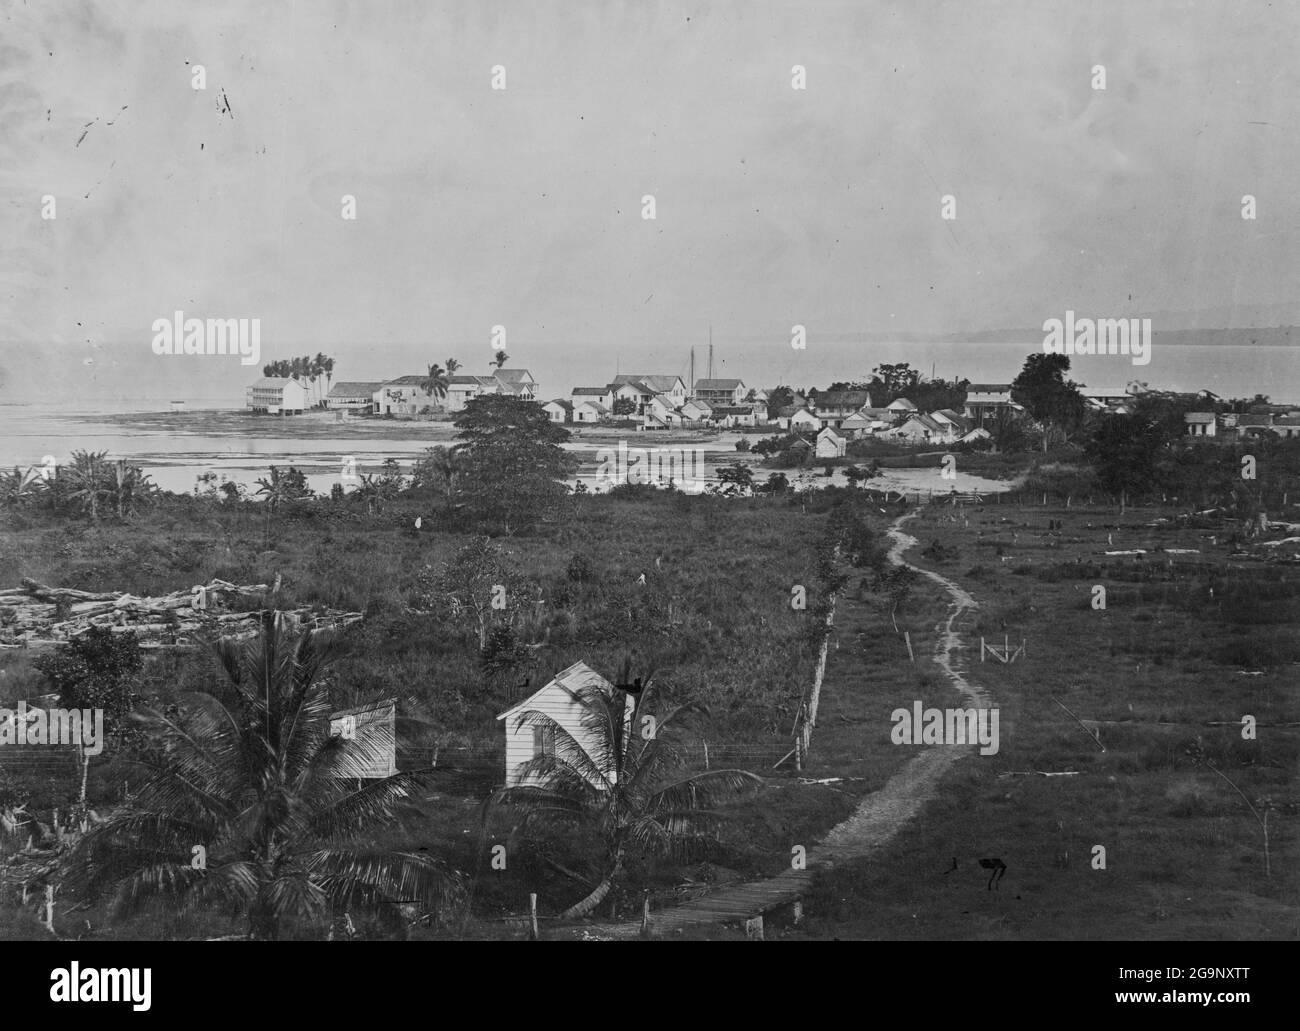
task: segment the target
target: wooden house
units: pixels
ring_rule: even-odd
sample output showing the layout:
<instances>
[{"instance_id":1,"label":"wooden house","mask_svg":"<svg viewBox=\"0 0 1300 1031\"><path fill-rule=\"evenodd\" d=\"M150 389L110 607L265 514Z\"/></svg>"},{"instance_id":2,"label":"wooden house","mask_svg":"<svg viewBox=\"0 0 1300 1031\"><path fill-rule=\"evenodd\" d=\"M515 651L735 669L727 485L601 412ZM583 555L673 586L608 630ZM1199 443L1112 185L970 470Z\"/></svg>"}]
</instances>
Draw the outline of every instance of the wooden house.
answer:
<instances>
[{"instance_id":1,"label":"wooden house","mask_svg":"<svg viewBox=\"0 0 1300 1031\"><path fill-rule=\"evenodd\" d=\"M520 717L529 712L540 712L566 731L588 754L599 760L597 752L600 739L581 722L586 709L579 699L583 689L596 689L610 696L615 690L608 680L580 660L561 672L532 695L498 715L497 719L505 724L505 786L510 787L530 782L521 771L523 764L542 754L555 754L555 728L550 726L533 726L520 722Z\"/></svg>"},{"instance_id":2,"label":"wooden house","mask_svg":"<svg viewBox=\"0 0 1300 1031\"><path fill-rule=\"evenodd\" d=\"M846 440L830 427L825 427L817 436L815 452L817 458L832 458L845 457L847 445Z\"/></svg>"},{"instance_id":3,"label":"wooden house","mask_svg":"<svg viewBox=\"0 0 1300 1031\"><path fill-rule=\"evenodd\" d=\"M311 406L306 385L297 379L285 377L264 377L246 388L246 407L250 412L277 415L301 414Z\"/></svg>"}]
</instances>

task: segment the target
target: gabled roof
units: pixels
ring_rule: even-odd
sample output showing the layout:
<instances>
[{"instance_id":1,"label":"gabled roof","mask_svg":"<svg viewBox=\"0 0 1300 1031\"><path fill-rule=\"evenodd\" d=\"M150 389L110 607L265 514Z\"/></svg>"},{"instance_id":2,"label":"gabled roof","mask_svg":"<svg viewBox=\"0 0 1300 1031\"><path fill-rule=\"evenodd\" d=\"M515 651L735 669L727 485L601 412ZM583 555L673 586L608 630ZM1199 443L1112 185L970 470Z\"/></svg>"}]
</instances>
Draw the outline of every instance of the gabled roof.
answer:
<instances>
[{"instance_id":1,"label":"gabled roof","mask_svg":"<svg viewBox=\"0 0 1300 1031\"><path fill-rule=\"evenodd\" d=\"M869 426L875 421L872 417L865 414L861 411L856 411L843 420L842 426L857 425L864 425Z\"/></svg>"},{"instance_id":2,"label":"gabled roof","mask_svg":"<svg viewBox=\"0 0 1300 1031\"><path fill-rule=\"evenodd\" d=\"M492 376L460 375L451 376L448 381L450 385L476 385L480 386L493 385L497 382Z\"/></svg>"},{"instance_id":3,"label":"gabled roof","mask_svg":"<svg viewBox=\"0 0 1300 1031\"><path fill-rule=\"evenodd\" d=\"M551 405L558 405L562 407L567 411L571 411L573 407L572 403L568 399L558 398L547 402L542 406Z\"/></svg>"},{"instance_id":4,"label":"gabled roof","mask_svg":"<svg viewBox=\"0 0 1300 1031\"><path fill-rule=\"evenodd\" d=\"M818 439L819 441L824 438L829 439L833 439L837 441L842 441L843 439L835 430L828 426L822 429L818 434Z\"/></svg>"},{"instance_id":5,"label":"gabled roof","mask_svg":"<svg viewBox=\"0 0 1300 1031\"><path fill-rule=\"evenodd\" d=\"M900 397L891 402L887 407L888 410L899 410L916 411L916 405L908 399L904 397Z\"/></svg>"},{"instance_id":6,"label":"gabled roof","mask_svg":"<svg viewBox=\"0 0 1300 1031\"><path fill-rule=\"evenodd\" d=\"M816 420L817 418L816 414L806 406L801 406L791 412L791 417L797 416L801 411L808 414L810 418Z\"/></svg>"},{"instance_id":7,"label":"gabled roof","mask_svg":"<svg viewBox=\"0 0 1300 1031\"><path fill-rule=\"evenodd\" d=\"M1212 423L1216 420L1214 413L1196 412L1186 412L1184 415L1184 422L1190 424L1205 424Z\"/></svg>"},{"instance_id":8,"label":"gabled roof","mask_svg":"<svg viewBox=\"0 0 1300 1031\"><path fill-rule=\"evenodd\" d=\"M916 413L909 417L903 424L904 427L913 422L917 422L927 429L933 432L942 432L944 427L933 419L928 415L921 413Z\"/></svg>"},{"instance_id":9,"label":"gabled roof","mask_svg":"<svg viewBox=\"0 0 1300 1031\"><path fill-rule=\"evenodd\" d=\"M533 380L531 373L525 369L510 369L502 368L495 371L494 377L514 385L519 385Z\"/></svg>"},{"instance_id":10,"label":"gabled roof","mask_svg":"<svg viewBox=\"0 0 1300 1031\"><path fill-rule=\"evenodd\" d=\"M713 411L713 405L711 402L697 398L687 400L682 407L693 406L705 410L707 413Z\"/></svg>"},{"instance_id":11,"label":"gabled roof","mask_svg":"<svg viewBox=\"0 0 1300 1031\"><path fill-rule=\"evenodd\" d=\"M743 381L739 379L702 379L696 381L695 388L697 392L701 390L720 391L733 391L738 387L743 386Z\"/></svg>"},{"instance_id":12,"label":"gabled roof","mask_svg":"<svg viewBox=\"0 0 1300 1031\"><path fill-rule=\"evenodd\" d=\"M428 379L428 375L406 375L385 381L380 385L383 387L406 386L422 386Z\"/></svg>"},{"instance_id":13,"label":"gabled roof","mask_svg":"<svg viewBox=\"0 0 1300 1031\"><path fill-rule=\"evenodd\" d=\"M372 394L383 386L383 382L342 381L335 384L327 397L368 396Z\"/></svg>"},{"instance_id":14,"label":"gabled roof","mask_svg":"<svg viewBox=\"0 0 1300 1031\"><path fill-rule=\"evenodd\" d=\"M850 407L859 408L870 403L870 395L868 390L841 390L837 391L825 391L817 395L817 407Z\"/></svg>"},{"instance_id":15,"label":"gabled roof","mask_svg":"<svg viewBox=\"0 0 1300 1031\"><path fill-rule=\"evenodd\" d=\"M530 696L499 714L496 718L500 720L520 711L526 711L537 697L547 691L558 689L566 693L576 701L580 690L589 687L595 687L607 693L612 693L613 687L607 680L584 662L580 660L559 673Z\"/></svg>"},{"instance_id":16,"label":"gabled roof","mask_svg":"<svg viewBox=\"0 0 1300 1031\"><path fill-rule=\"evenodd\" d=\"M1002 384L972 383L967 386L968 395L971 393L1005 393L1011 391L1011 384Z\"/></svg>"},{"instance_id":17,"label":"gabled roof","mask_svg":"<svg viewBox=\"0 0 1300 1031\"><path fill-rule=\"evenodd\" d=\"M659 393L670 392L681 379L677 376L650 375L644 374L622 374L615 377L610 386L615 387L630 384L643 388L643 392L650 393Z\"/></svg>"},{"instance_id":18,"label":"gabled roof","mask_svg":"<svg viewBox=\"0 0 1300 1031\"><path fill-rule=\"evenodd\" d=\"M1240 427L1267 427L1273 424L1273 415L1239 415L1236 423Z\"/></svg>"},{"instance_id":19,"label":"gabled roof","mask_svg":"<svg viewBox=\"0 0 1300 1031\"><path fill-rule=\"evenodd\" d=\"M583 407L592 409L596 411L600 414L609 414L609 409L599 402L588 400L580 400L573 403L573 408Z\"/></svg>"},{"instance_id":20,"label":"gabled roof","mask_svg":"<svg viewBox=\"0 0 1300 1031\"><path fill-rule=\"evenodd\" d=\"M571 391L571 397L587 396L596 397L602 397L609 393L609 386L604 387L574 387Z\"/></svg>"},{"instance_id":21,"label":"gabled roof","mask_svg":"<svg viewBox=\"0 0 1300 1031\"><path fill-rule=\"evenodd\" d=\"M291 383L295 383L302 387L302 382L291 377L264 377L249 385L252 388L282 387Z\"/></svg>"}]
</instances>

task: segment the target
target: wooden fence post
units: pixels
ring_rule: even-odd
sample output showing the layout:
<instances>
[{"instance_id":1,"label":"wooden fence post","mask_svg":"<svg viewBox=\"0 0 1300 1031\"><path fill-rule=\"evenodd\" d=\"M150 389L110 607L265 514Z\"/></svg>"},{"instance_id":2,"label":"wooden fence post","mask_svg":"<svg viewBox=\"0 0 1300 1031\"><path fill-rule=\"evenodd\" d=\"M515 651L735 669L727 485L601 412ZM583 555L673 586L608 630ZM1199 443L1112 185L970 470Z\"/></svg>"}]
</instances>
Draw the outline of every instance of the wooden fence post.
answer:
<instances>
[{"instance_id":1,"label":"wooden fence post","mask_svg":"<svg viewBox=\"0 0 1300 1031\"><path fill-rule=\"evenodd\" d=\"M983 636L981 636L980 641L980 660L982 664L985 660L985 640Z\"/></svg>"},{"instance_id":2,"label":"wooden fence post","mask_svg":"<svg viewBox=\"0 0 1300 1031\"><path fill-rule=\"evenodd\" d=\"M535 941L539 939L539 935L537 913L537 897L536 893L530 893L529 897L530 919L530 940Z\"/></svg>"},{"instance_id":3,"label":"wooden fence post","mask_svg":"<svg viewBox=\"0 0 1300 1031\"><path fill-rule=\"evenodd\" d=\"M51 934L55 933L53 924L54 906L53 898L54 896L54 886L51 884L47 884L45 890L45 927Z\"/></svg>"},{"instance_id":4,"label":"wooden fence post","mask_svg":"<svg viewBox=\"0 0 1300 1031\"><path fill-rule=\"evenodd\" d=\"M643 910L641 928L640 934L644 937L649 937L650 929L650 895L647 889L643 894Z\"/></svg>"},{"instance_id":5,"label":"wooden fence post","mask_svg":"<svg viewBox=\"0 0 1300 1031\"><path fill-rule=\"evenodd\" d=\"M904 636L910 660L912 664L915 664L915 660L913 650L910 641L910 632L905 631Z\"/></svg>"},{"instance_id":6,"label":"wooden fence post","mask_svg":"<svg viewBox=\"0 0 1300 1031\"><path fill-rule=\"evenodd\" d=\"M707 741L706 738L703 742L704 763L706 771L710 769L710 759Z\"/></svg>"}]
</instances>

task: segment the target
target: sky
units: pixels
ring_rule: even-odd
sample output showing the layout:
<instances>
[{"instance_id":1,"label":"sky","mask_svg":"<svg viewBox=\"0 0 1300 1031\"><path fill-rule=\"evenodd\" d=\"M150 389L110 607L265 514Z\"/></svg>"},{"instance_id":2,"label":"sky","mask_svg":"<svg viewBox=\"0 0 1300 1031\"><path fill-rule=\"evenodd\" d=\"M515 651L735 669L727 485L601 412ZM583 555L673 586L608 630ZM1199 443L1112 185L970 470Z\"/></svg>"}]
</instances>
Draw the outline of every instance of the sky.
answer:
<instances>
[{"instance_id":1,"label":"sky","mask_svg":"<svg viewBox=\"0 0 1300 1031\"><path fill-rule=\"evenodd\" d=\"M1157 314L1154 329L1299 324L1300 67L1294 59L1300 5L1257 2L924 2L787 3L519 2L79 2L0 0L0 399L29 399L57 382L65 397L229 396L236 406L257 371L232 358L154 354L156 318L260 318L262 360L320 351L336 357L335 380L383 380L457 357L466 373L487 371L493 326L505 326L509 366L530 368L548 397L625 372L684 373L692 344L703 376L711 330L718 373L765 385L864 378L877 362L913 358L927 373L935 352L883 338L1037 326L1070 310L1101 319ZM1295 364L1287 347L1264 357L1191 348L1208 379L1217 361L1265 393ZM1093 380L1174 382L1189 357L1160 347L1147 368L1104 367ZM970 346L950 373L992 379L1006 359ZM791 326L806 326L807 349L791 348ZM356 197L356 219L342 218L344 194ZM1242 219L1242 196L1255 197L1256 218ZM793 66L805 68L806 89L792 89ZM954 197L956 219L941 218L943 196ZM505 68L505 89L492 89L494 67ZM643 218L644 196L654 196L655 219Z\"/></svg>"}]
</instances>

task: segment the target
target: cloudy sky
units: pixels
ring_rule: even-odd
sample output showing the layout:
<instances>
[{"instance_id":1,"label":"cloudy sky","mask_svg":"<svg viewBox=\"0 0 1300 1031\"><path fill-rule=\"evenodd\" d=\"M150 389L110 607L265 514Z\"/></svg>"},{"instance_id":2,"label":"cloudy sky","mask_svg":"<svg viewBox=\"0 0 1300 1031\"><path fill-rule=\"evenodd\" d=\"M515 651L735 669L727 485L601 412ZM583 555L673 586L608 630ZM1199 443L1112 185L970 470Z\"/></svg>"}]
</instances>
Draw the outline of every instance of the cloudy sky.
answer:
<instances>
[{"instance_id":1,"label":"cloudy sky","mask_svg":"<svg viewBox=\"0 0 1300 1031\"><path fill-rule=\"evenodd\" d=\"M684 372L689 346L706 344L711 324L720 369L754 383L854 377L896 354L862 342L866 336L1038 326L1068 309L1102 318L1169 312L1165 326L1298 323L1297 274L1300 6L1282 3L872 2L843 3L461 2L0 2L0 396L25 397L56 379L68 396L241 396L250 372L234 359L161 358L150 351L152 321L172 315L261 318L264 359L322 350L337 357L336 379L380 379L456 356L470 372L485 370L491 326L505 325L512 365L531 367L548 396L625 371ZM791 351L790 326L807 326L808 351ZM1258 218L1241 219L1242 195L1257 197ZM956 220L940 219L942 195L956 197ZM343 194L357 197L357 219L341 218ZM807 90L791 89L792 66L805 66ZM57 218L41 219L43 196L56 197ZM1106 90L1093 90L1093 65L1105 66ZM656 219L642 219L643 195L655 196ZM506 89L490 88L495 65L506 69ZM206 90L191 88L194 66L205 67ZM1161 379L1160 354L1142 378Z\"/></svg>"}]
</instances>

